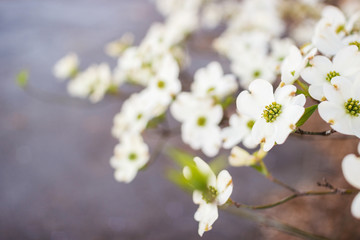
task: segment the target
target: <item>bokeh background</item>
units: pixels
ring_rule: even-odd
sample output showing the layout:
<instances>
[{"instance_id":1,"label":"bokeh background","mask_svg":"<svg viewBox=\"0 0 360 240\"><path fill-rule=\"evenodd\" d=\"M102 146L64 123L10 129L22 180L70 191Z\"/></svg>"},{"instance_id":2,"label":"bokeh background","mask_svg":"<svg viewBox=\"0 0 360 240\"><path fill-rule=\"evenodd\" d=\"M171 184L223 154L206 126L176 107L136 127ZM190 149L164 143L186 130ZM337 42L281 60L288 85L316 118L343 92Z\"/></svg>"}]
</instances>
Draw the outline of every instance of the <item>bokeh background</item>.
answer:
<instances>
[{"instance_id":1,"label":"bokeh background","mask_svg":"<svg viewBox=\"0 0 360 240\"><path fill-rule=\"evenodd\" d=\"M134 32L137 43L142 39L151 23L163 20L149 0L31 0L0 0L0 7L0 239L42 239L61 240L84 239L90 240L111 239L198 239L197 224L193 218L196 208L190 196L169 182L165 176L170 161L163 154L145 171L140 173L131 184L117 183L113 177L113 171L109 164L116 141L110 134L113 116L121 109L121 98L107 96L101 103L93 105L85 101L72 100L67 96L65 84L57 82L52 75L52 66L61 57L71 50L79 54L82 69L91 64L106 61L115 66L116 61L106 56L103 50L105 44L119 37L126 32ZM325 177L334 185L340 187L350 187L344 180L340 169L342 157L356 150L357 139L345 138L336 134L329 137L305 137L291 136L284 145L275 147L265 160L274 176L302 190L319 190L315 183ZM273 209L260 212L309 231L335 239L360 239L360 221L355 220L350 213L350 206L353 196L337 196L300 198ZM229 168L234 180L233 199L249 204L258 204L272 202L287 195L286 191L271 183L250 168ZM298 239L221 211L220 217L214 225L212 231L205 233L203 239ZM211 41L219 32L201 31L190 39L188 49L192 56L192 65L186 70L189 77L198 69L213 60L220 60L226 68L226 60L219 57L211 49ZM35 97L17 87L14 81L16 73L25 68L30 70L30 86L38 91ZM327 126L314 116L311 123L303 127L310 130L327 130ZM153 150L158 137L155 132L149 131L144 138ZM181 147L187 147L173 139L171 143Z\"/></svg>"}]
</instances>

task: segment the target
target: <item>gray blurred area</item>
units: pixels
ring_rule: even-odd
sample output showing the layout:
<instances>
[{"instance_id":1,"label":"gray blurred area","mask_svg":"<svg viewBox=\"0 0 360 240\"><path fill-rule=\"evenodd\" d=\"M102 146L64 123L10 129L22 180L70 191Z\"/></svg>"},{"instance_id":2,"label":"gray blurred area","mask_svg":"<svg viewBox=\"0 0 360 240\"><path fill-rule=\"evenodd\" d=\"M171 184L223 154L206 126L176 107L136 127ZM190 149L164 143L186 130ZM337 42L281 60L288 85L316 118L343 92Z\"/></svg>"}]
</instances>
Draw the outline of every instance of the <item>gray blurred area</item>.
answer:
<instances>
[{"instance_id":1,"label":"gray blurred area","mask_svg":"<svg viewBox=\"0 0 360 240\"><path fill-rule=\"evenodd\" d=\"M109 62L115 67L116 61L104 55L103 47L106 43L116 39L126 32L133 32L138 43L152 22L162 20L152 3L145 0L31 0L0 0L0 176L0 239L102 240L119 239L200 239L197 234L197 223L192 217L197 208L192 202L191 196L179 189L166 179L165 174L170 165L169 161L163 154L145 171L141 172L131 184L117 183L113 177L113 171L108 163L117 141L110 134L113 116L120 110L122 99L108 96L100 103L93 105L84 101L73 100L67 97L65 84L57 82L51 73L52 66L61 57L71 50L79 54L82 69L92 63ZM284 145L275 147L266 160L272 173L280 179L303 190L322 190L315 185L324 177L338 187L350 187L343 179L340 168L342 156L355 150L357 141L352 138L344 139L337 135L332 137L333 141L319 137L291 137ZM335 239L360 239L359 222L351 217L350 206L353 196L327 196L297 199L274 209L259 212L297 226L308 231ZM289 192L271 183L250 168L229 168L234 180L233 199L249 204L264 204L285 197ZM203 239L298 239L224 212L220 212L220 216L210 232L205 233ZM227 62L211 51L210 41L216 34L202 31L191 38L188 49L192 56L192 65L187 71L190 76L200 67L215 59ZM14 75L23 68L30 70L30 85L41 91L41 99L29 95L14 84ZM153 130L144 135L153 152L159 136ZM329 126L315 125L319 121L315 116L312 127L317 126L325 130ZM187 147L173 139L174 144L180 147Z\"/></svg>"}]
</instances>

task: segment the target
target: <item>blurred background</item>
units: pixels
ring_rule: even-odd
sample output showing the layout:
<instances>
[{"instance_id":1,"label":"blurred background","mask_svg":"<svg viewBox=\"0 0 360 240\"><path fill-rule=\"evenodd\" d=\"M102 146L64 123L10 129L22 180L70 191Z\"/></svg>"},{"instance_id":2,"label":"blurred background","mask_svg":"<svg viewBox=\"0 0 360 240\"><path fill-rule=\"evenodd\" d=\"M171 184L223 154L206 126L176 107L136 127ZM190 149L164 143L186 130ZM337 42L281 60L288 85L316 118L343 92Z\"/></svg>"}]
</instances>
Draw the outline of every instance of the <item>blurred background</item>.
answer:
<instances>
[{"instance_id":1,"label":"blurred background","mask_svg":"<svg viewBox=\"0 0 360 240\"><path fill-rule=\"evenodd\" d=\"M0 6L0 170L0 239L45 239L60 240L83 239L91 240L110 239L199 239L197 232L198 224L193 218L197 206L193 204L192 198L167 180L165 174L170 162L162 154L146 171L140 172L131 184L117 183L113 177L113 170L108 163L117 141L110 134L114 115L120 110L122 101L115 97L108 97L96 105L67 98L66 86L56 81L52 74L52 67L56 61L72 50L79 55L82 69L93 63L106 61L115 66L116 61L106 56L103 50L105 44L116 39L126 32L134 32L138 44L152 22L163 20L149 0L61 0L0 0ZM343 179L341 171L341 160L346 154L355 152L357 143L356 138L346 138L335 134L330 137L292 137L283 145L274 148L265 160L274 176L302 190L319 190L315 183L325 177L336 187L351 188ZM336 196L300 198L270 210L257 211L312 232L335 239L360 239L359 222L350 215L350 206L353 196ZM286 191L271 183L250 168L229 168L234 180L234 191L232 199L252 205L272 202L288 195ZM220 211L220 216L210 232L205 233L203 239L298 239L274 230ZM192 56L192 65L187 71L191 77L196 69L216 59L228 63L211 50L211 39L221 32L202 31L191 37L188 48ZM41 99L30 96L14 83L15 75L22 69L29 69L31 86L41 91ZM325 130L329 128L314 115L312 122L303 127L308 130ZM158 136L150 131L144 136L152 151ZM187 147L174 139L176 146Z\"/></svg>"}]
</instances>

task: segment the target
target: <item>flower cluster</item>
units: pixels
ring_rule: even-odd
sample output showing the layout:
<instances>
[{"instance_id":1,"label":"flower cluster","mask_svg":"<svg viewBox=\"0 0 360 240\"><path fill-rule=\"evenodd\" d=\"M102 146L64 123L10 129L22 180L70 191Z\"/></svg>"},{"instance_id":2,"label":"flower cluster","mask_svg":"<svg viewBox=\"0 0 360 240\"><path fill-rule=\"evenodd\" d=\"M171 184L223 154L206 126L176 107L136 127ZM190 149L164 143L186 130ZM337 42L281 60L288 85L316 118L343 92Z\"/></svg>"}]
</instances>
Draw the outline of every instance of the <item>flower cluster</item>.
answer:
<instances>
[{"instance_id":1,"label":"flower cluster","mask_svg":"<svg viewBox=\"0 0 360 240\"><path fill-rule=\"evenodd\" d=\"M170 115L181 124L181 140L195 150L200 150L208 157L215 157L222 148L232 150L228 157L230 165L237 167L244 166L261 167L262 160L273 147L284 143L290 134L296 132L317 108L322 119L331 125L332 129L340 133L360 137L360 12L344 12L335 6L325 6L319 1L302 0L296 2L293 8L282 0L223 0L156 0L156 6L165 19L163 23L154 23L138 46L133 45L134 36L126 33L122 38L107 45L105 49L108 55L117 58L117 65L113 70L105 63L92 65L83 71L79 71L79 60L73 52L61 59L54 67L54 75L60 79L68 79L68 93L75 97L86 98L95 103L99 101L109 92L119 91L120 87L127 84L139 85L141 90L133 94L124 101L120 110L113 120L112 135L119 141L114 150L114 154L110 161L116 180L128 183L134 180L139 170L143 169L149 162L151 151L142 136L152 120L162 117L166 120ZM199 205L194 217L199 223L199 236L210 229L218 216L218 207L228 202L233 189L232 178L226 170L221 171L217 177L204 160L195 156L194 161L197 169L206 177L206 189L193 188L193 202ZM181 73L191 61L186 50L186 39L199 28L217 28L221 22L225 23L225 30L213 43L214 50L230 60L230 74L226 73L219 62L213 61L196 71L188 90L181 82ZM344 177L355 187L360 189L360 159L354 155L348 155L343 162ZM352 214L360 219L360 195L356 196L352 206ZM190 167L184 167L183 174L187 180L191 180L195 174ZM241 147L242 145L249 149L259 148L252 155ZM295 12L299 13L292 19L285 19ZM302 20L306 14L311 15L311 19ZM308 109L304 106L316 103ZM291 38L301 34L302 38ZM287 6L290 13L283 9ZM306 45L298 46L305 41Z\"/></svg>"}]
</instances>

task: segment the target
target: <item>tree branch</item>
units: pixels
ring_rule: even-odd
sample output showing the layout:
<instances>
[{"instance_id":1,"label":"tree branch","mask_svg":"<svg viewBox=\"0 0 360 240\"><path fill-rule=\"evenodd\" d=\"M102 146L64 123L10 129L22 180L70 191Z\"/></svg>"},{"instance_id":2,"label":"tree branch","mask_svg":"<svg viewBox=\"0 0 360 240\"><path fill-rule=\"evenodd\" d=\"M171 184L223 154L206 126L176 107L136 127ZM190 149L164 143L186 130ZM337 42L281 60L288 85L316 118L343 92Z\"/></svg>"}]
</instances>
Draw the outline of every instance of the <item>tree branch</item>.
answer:
<instances>
[{"instance_id":1,"label":"tree branch","mask_svg":"<svg viewBox=\"0 0 360 240\"><path fill-rule=\"evenodd\" d=\"M294 132L294 133L302 135L315 135L324 136L328 136L336 132L334 129L326 130L327 131L317 132L305 131L299 128Z\"/></svg>"}]
</instances>

